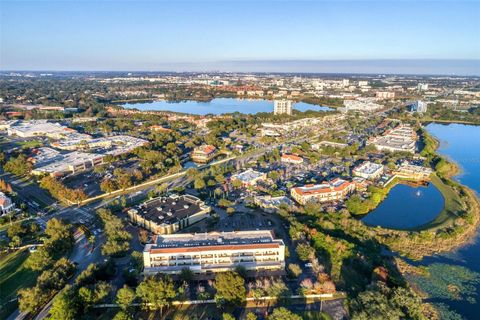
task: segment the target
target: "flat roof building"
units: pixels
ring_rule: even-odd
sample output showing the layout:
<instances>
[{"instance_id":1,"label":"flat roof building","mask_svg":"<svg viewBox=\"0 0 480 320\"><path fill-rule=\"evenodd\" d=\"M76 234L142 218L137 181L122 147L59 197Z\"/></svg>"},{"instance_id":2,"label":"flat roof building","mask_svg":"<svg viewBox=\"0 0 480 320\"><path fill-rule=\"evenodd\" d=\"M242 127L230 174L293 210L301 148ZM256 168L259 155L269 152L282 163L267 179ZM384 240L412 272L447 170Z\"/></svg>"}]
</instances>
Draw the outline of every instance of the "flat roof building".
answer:
<instances>
[{"instance_id":1,"label":"flat roof building","mask_svg":"<svg viewBox=\"0 0 480 320\"><path fill-rule=\"evenodd\" d=\"M129 219L134 223L141 226L150 231L156 234L171 234L185 228L206 218L211 209L203 201L196 197L191 195L171 195L167 197L158 197L145 202L134 208L128 210Z\"/></svg>"},{"instance_id":2,"label":"flat roof building","mask_svg":"<svg viewBox=\"0 0 480 320\"><path fill-rule=\"evenodd\" d=\"M395 128L391 130L386 131L382 136L374 137L369 139L368 144L373 144L378 150L382 150L394 152L404 152L415 153L416 147L416 140L417 136L413 129L409 126L404 125L400 125Z\"/></svg>"},{"instance_id":3,"label":"flat roof building","mask_svg":"<svg viewBox=\"0 0 480 320\"><path fill-rule=\"evenodd\" d=\"M91 169L96 166L103 164L103 155L90 153L78 152L76 151L63 154L56 150L47 147L43 147L34 150L35 155L29 159L35 166L31 174L38 175L48 174L54 176L63 176L71 173L73 174Z\"/></svg>"},{"instance_id":4,"label":"flat roof building","mask_svg":"<svg viewBox=\"0 0 480 320\"><path fill-rule=\"evenodd\" d=\"M359 177L372 180L379 178L383 173L384 169L383 165L375 163L368 161L367 161L355 167L352 171L353 175Z\"/></svg>"},{"instance_id":5,"label":"flat roof building","mask_svg":"<svg viewBox=\"0 0 480 320\"><path fill-rule=\"evenodd\" d=\"M303 205L310 202L325 202L342 200L349 194L355 190L355 184L349 181L338 178L335 179L330 181L326 181L321 184L315 185L311 184L300 187L296 187L291 189L291 195L294 200Z\"/></svg>"},{"instance_id":6,"label":"flat roof building","mask_svg":"<svg viewBox=\"0 0 480 320\"><path fill-rule=\"evenodd\" d=\"M428 180L433 171L431 168L410 164L409 162L405 161L398 167L398 169L393 172L397 177L406 179L421 180Z\"/></svg>"},{"instance_id":7,"label":"flat roof building","mask_svg":"<svg viewBox=\"0 0 480 320\"><path fill-rule=\"evenodd\" d=\"M250 169L232 176L231 179L233 181L237 180L241 182L244 187L252 186L256 185L258 181L267 179L266 178L266 174L261 172L256 171L250 168Z\"/></svg>"},{"instance_id":8,"label":"flat roof building","mask_svg":"<svg viewBox=\"0 0 480 320\"><path fill-rule=\"evenodd\" d=\"M152 243L145 246L143 253L145 274L163 273L168 274L179 274L185 268L189 269L196 273L224 272L240 267L253 271L276 270L283 270L285 266L285 245L283 240L274 238L272 231L266 230L253 231L215 232L210 233L163 235L154 237Z\"/></svg>"}]
</instances>

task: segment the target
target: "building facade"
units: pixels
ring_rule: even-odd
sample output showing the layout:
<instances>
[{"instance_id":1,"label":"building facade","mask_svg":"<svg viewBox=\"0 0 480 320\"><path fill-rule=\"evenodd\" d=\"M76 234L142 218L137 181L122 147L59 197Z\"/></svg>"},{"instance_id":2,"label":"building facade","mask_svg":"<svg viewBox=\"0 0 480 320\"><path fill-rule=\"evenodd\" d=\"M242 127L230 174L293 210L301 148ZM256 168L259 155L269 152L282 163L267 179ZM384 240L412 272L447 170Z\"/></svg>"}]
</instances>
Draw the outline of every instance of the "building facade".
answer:
<instances>
[{"instance_id":1,"label":"building facade","mask_svg":"<svg viewBox=\"0 0 480 320\"><path fill-rule=\"evenodd\" d=\"M283 270L285 266L285 245L283 240L274 238L272 231L265 230L257 231L216 232L196 234L180 234L155 236L151 244L146 245L143 252L145 274L163 273L168 274L179 274L184 269L189 269L195 273L207 273L222 272L233 270L237 267L242 267L249 271Z\"/></svg>"},{"instance_id":2,"label":"building facade","mask_svg":"<svg viewBox=\"0 0 480 320\"><path fill-rule=\"evenodd\" d=\"M14 210L15 206L14 204L9 197L7 197L4 193L0 192L0 215L8 214Z\"/></svg>"},{"instance_id":3,"label":"building facade","mask_svg":"<svg viewBox=\"0 0 480 320\"><path fill-rule=\"evenodd\" d=\"M274 103L274 114L277 115L284 114L291 115L292 113L292 101L288 100L275 100Z\"/></svg>"},{"instance_id":4,"label":"building facade","mask_svg":"<svg viewBox=\"0 0 480 320\"><path fill-rule=\"evenodd\" d=\"M216 155L216 147L211 145L202 145L202 146L195 148L192 154L192 159L194 162L201 163L207 163L211 161Z\"/></svg>"}]
</instances>

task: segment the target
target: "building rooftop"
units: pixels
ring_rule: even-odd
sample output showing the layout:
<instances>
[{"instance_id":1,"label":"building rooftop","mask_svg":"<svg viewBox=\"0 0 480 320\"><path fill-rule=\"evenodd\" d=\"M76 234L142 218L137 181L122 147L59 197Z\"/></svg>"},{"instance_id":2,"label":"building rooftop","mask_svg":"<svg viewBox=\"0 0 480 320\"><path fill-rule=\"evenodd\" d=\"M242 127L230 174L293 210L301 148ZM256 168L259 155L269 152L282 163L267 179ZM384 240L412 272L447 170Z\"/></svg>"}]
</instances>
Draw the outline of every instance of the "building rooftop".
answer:
<instances>
[{"instance_id":1,"label":"building rooftop","mask_svg":"<svg viewBox=\"0 0 480 320\"><path fill-rule=\"evenodd\" d=\"M145 219L153 222L157 224L172 224L180 220L197 213L207 208L199 198L191 195L171 195L167 197L159 197L145 202L132 209L134 210Z\"/></svg>"},{"instance_id":2,"label":"building rooftop","mask_svg":"<svg viewBox=\"0 0 480 320\"><path fill-rule=\"evenodd\" d=\"M157 235L153 239L153 243L146 246L144 251L149 251L153 249L156 253L164 250L168 253L168 249L174 249L178 252L179 249L183 249L186 251L190 251L203 250L207 247L216 247L222 250L229 248L227 247L250 246L257 248L267 244L270 248L273 245L283 245L283 241L280 239L275 239L271 230L259 230L257 231L244 231L222 232L201 233L189 234Z\"/></svg>"},{"instance_id":3,"label":"building rooftop","mask_svg":"<svg viewBox=\"0 0 480 320\"><path fill-rule=\"evenodd\" d=\"M322 182L324 183L315 185L311 184L294 188L297 193L304 195L313 194L326 193L334 191L341 191L350 186L351 182L338 178L330 181Z\"/></svg>"},{"instance_id":4,"label":"building rooftop","mask_svg":"<svg viewBox=\"0 0 480 320\"><path fill-rule=\"evenodd\" d=\"M252 169L249 169L245 171L240 173L233 176L232 177L232 178L237 179L243 182L243 183L247 183L259 178L265 175L264 173L259 172Z\"/></svg>"},{"instance_id":5,"label":"building rooftop","mask_svg":"<svg viewBox=\"0 0 480 320\"><path fill-rule=\"evenodd\" d=\"M361 173L368 174L373 174L383 167L381 164L374 163L369 161L365 161L367 162L364 162L358 166L354 168L354 171Z\"/></svg>"}]
</instances>

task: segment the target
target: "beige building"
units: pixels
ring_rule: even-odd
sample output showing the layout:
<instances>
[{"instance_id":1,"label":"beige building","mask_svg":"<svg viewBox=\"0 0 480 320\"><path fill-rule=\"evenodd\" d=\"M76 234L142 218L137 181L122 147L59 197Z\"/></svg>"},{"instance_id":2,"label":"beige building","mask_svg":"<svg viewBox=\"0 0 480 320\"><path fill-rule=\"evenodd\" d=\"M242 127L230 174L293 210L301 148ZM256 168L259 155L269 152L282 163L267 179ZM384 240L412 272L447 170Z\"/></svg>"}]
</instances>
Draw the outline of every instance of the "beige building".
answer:
<instances>
[{"instance_id":1,"label":"beige building","mask_svg":"<svg viewBox=\"0 0 480 320\"><path fill-rule=\"evenodd\" d=\"M216 151L217 151L216 147L211 145L202 145L202 146L195 148L192 154L192 159L194 162L201 163L207 163L213 159L216 155Z\"/></svg>"},{"instance_id":2,"label":"beige building","mask_svg":"<svg viewBox=\"0 0 480 320\"><path fill-rule=\"evenodd\" d=\"M323 182L322 184L315 185L311 184L300 187L296 187L291 189L291 195L294 200L303 205L310 202L325 202L342 200L348 195L355 190L355 184L351 182L338 178L330 181Z\"/></svg>"},{"instance_id":3,"label":"beige building","mask_svg":"<svg viewBox=\"0 0 480 320\"><path fill-rule=\"evenodd\" d=\"M187 268L196 273L202 273L223 272L235 269L237 267L242 267L248 270L258 271L273 270L283 270L285 266L285 245L281 239L275 239L271 231L267 230L257 231L216 232L196 234L182 234L155 236L152 243L145 246L143 253L145 274L163 273L170 274L179 274L181 270Z\"/></svg>"},{"instance_id":4,"label":"beige building","mask_svg":"<svg viewBox=\"0 0 480 320\"><path fill-rule=\"evenodd\" d=\"M288 100L275 100L274 103L274 113L275 115L284 114L291 115L292 113L292 101Z\"/></svg>"},{"instance_id":5,"label":"beige building","mask_svg":"<svg viewBox=\"0 0 480 320\"><path fill-rule=\"evenodd\" d=\"M397 177L406 179L421 180L428 180L433 171L432 170L431 168L421 166L413 165L407 162L403 162L396 171L393 172Z\"/></svg>"},{"instance_id":6,"label":"beige building","mask_svg":"<svg viewBox=\"0 0 480 320\"><path fill-rule=\"evenodd\" d=\"M196 223L206 218L211 209L203 201L196 197L191 195L171 195L167 197L160 197L152 199L132 209L128 210L129 219L134 223L156 234L171 234Z\"/></svg>"}]
</instances>

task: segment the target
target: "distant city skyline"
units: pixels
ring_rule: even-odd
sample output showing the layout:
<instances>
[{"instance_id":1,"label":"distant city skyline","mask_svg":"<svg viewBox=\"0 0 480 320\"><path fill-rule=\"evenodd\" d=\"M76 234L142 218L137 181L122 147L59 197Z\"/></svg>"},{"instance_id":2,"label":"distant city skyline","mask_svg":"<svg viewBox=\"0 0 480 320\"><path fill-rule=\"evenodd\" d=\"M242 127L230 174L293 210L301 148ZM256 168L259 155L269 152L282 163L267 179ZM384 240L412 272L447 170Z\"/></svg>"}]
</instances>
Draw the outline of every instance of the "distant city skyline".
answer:
<instances>
[{"instance_id":1,"label":"distant city skyline","mask_svg":"<svg viewBox=\"0 0 480 320\"><path fill-rule=\"evenodd\" d=\"M444 74L461 75L480 75L480 2L470 1L270 1L195 1L159 2L103 1L96 2L82 1L0 1L0 70L101 71L218 71L251 72L360 73Z\"/></svg>"}]
</instances>

